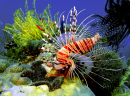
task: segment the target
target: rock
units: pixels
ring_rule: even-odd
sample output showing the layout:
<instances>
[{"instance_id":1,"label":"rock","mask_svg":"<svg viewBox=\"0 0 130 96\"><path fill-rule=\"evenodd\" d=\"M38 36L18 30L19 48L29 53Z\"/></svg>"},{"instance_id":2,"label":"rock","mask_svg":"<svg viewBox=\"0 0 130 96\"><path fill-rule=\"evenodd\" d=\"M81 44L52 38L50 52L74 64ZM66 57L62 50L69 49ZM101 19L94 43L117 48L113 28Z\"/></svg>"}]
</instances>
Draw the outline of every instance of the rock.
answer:
<instances>
[{"instance_id":1,"label":"rock","mask_svg":"<svg viewBox=\"0 0 130 96\"><path fill-rule=\"evenodd\" d=\"M52 91L55 89L61 88L61 84L63 83L64 79L64 77L62 76L60 76L56 78L52 81L50 89Z\"/></svg>"},{"instance_id":2,"label":"rock","mask_svg":"<svg viewBox=\"0 0 130 96\"><path fill-rule=\"evenodd\" d=\"M93 92L85 85L83 85L83 86L78 83L78 85L77 87L77 83L75 83L69 80L65 80L65 82L61 85L61 89L54 90L50 92L49 91L49 87L46 85L42 85L35 87L37 86L31 86L25 85L19 86L15 86L11 88L5 92L1 93L3 94L7 94L7 92L10 92L11 95L6 95L9 96L95 96ZM77 80L75 81L79 82L79 80Z\"/></svg>"},{"instance_id":3,"label":"rock","mask_svg":"<svg viewBox=\"0 0 130 96\"><path fill-rule=\"evenodd\" d=\"M0 95L3 96L13 96L11 92L10 91L6 91L8 92L4 92L3 94Z\"/></svg>"},{"instance_id":4,"label":"rock","mask_svg":"<svg viewBox=\"0 0 130 96\"><path fill-rule=\"evenodd\" d=\"M22 64L23 65L20 65L17 63L14 65L9 66L6 70L7 73L19 73L26 69L26 65Z\"/></svg>"},{"instance_id":5,"label":"rock","mask_svg":"<svg viewBox=\"0 0 130 96\"><path fill-rule=\"evenodd\" d=\"M5 91L11 88L13 86L9 83L11 82L6 82L8 83L4 83L2 87L1 85L2 89L2 91Z\"/></svg>"},{"instance_id":6,"label":"rock","mask_svg":"<svg viewBox=\"0 0 130 96\"><path fill-rule=\"evenodd\" d=\"M2 82L9 82L12 77L14 74L12 73L7 73L9 74L4 73L3 74L2 79L1 77Z\"/></svg>"},{"instance_id":7,"label":"rock","mask_svg":"<svg viewBox=\"0 0 130 96\"><path fill-rule=\"evenodd\" d=\"M27 77L33 81L33 82L43 80L43 79L45 76L47 72L46 71L44 68L44 66L43 68L41 64L43 63L43 62L39 60L40 61L36 61L32 62L31 67L28 69L22 72L20 76L23 77Z\"/></svg>"},{"instance_id":8,"label":"rock","mask_svg":"<svg viewBox=\"0 0 130 96\"><path fill-rule=\"evenodd\" d=\"M11 83L15 85L27 85L31 83L31 80L29 78L25 77L20 77L19 75L21 74L17 74L13 75L13 76L10 80Z\"/></svg>"},{"instance_id":9,"label":"rock","mask_svg":"<svg viewBox=\"0 0 130 96\"><path fill-rule=\"evenodd\" d=\"M41 85L36 88L41 88L43 92L49 92L49 89L47 85Z\"/></svg>"},{"instance_id":10,"label":"rock","mask_svg":"<svg viewBox=\"0 0 130 96\"><path fill-rule=\"evenodd\" d=\"M44 85L44 84L48 86L49 87L49 91L54 91L56 89L61 88L61 84L63 83L64 79L65 78L61 76L59 77L52 77L44 78L44 80L35 82L32 83L31 86L37 86Z\"/></svg>"},{"instance_id":11,"label":"rock","mask_svg":"<svg viewBox=\"0 0 130 96\"><path fill-rule=\"evenodd\" d=\"M5 69L9 66L9 62L7 60L1 59L0 60L0 73L4 72Z\"/></svg>"},{"instance_id":12,"label":"rock","mask_svg":"<svg viewBox=\"0 0 130 96\"><path fill-rule=\"evenodd\" d=\"M7 65L6 64L2 64L1 62L0 67L0 73L4 72L4 71L7 67Z\"/></svg>"}]
</instances>

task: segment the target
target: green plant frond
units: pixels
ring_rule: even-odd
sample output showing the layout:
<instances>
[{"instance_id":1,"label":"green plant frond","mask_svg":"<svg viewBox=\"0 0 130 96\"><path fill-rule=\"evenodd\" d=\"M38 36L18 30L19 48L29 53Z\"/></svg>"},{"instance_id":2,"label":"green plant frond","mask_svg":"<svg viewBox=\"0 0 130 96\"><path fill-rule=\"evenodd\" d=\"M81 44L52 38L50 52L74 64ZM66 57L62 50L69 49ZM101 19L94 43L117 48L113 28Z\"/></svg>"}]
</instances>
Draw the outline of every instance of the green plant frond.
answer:
<instances>
[{"instance_id":1,"label":"green plant frond","mask_svg":"<svg viewBox=\"0 0 130 96\"><path fill-rule=\"evenodd\" d=\"M0 41L4 47L4 43L5 44L12 41L12 39L8 33L4 31L4 37L0 37Z\"/></svg>"},{"instance_id":2,"label":"green plant frond","mask_svg":"<svg viewBox=\"0 0 130 96\"><path fill-rule=\"evenodd\" d=\"M21 8L19 10L21 18L23 18L23 21L25 21L24 13Z\"/></svg>"},{"instance_id":3,"label":"green plant frond","mask_svg":"<svg viewBox=\"0 0 130 96\"><path fill-rule=\"evenodd\" d=\"M25 0L25 7L27 13L28 11L27 0Z\"/></svg>"},{"instance_id":4,"label":"green plant frond","mask_svg":"<svg viewBox=\"0 0 130 96\"><path fill-rule=\"evenodd\" d=\"M0 49L0 54L3 55L5 54L5 50ZM1 56L0 55L0 57L1 57Z\"/></svg>"},{"instance_id":5,"label":"green plant frond","mask_svg":"<svg viewBox=\"0 0 130 96\"><path fill-rule=\"evenodd\" d=\"M20 18L24 23L25 19L24 14L21 8L15 11L17 12L14 13L14 17L17 17Z\"/></svg>"},{"instance_id":6,"label":"green plant frond","mask_svg":"<svg viewBox=\"0 0 130 96\"><path fill-rule=\"evenodd\" d=\"M37 19L34 18L38 18L38 16L36 17L33 16L34 12L33 11L29 11L25 14L28 16L24 18L26 20L24 21L20 18L23 18L19 15L21 12L19 10L19 8L14 15L15 16L14 19L14 24L12 25L8 24L10 25L5 26L5 29L3 30L7 31L5 32L10 31L8 32L12 34L14 39L15 39L17 40L13 40L16 42L23 45L23 44L27 44L24 42L28 42L25 40L27 40L26 38L30 39L31 40L41 40L43 31L39 30L36 25L36 24L41 25L42 25L41 21ZM18 35L19 37L19 38L17 37ZM14 31L16 32L13 32ZM19 42L20 41L22 42Z\"/></svg>"},{"instance_id":7,"label":"green plant frond","mask_svg":"<svg viewBox=\"0 0 130 96\"><path fill-rule=\"evenodd\" d=\"M22 9L18 9L14 14L14 23L13 25L9 24L6 24L5 28L3 30L7 32L11 35L14 40L16 44L20 45L25 46L27 45L27 41L30 40L40 40L44 37L45 38L47 37L43 36L43 31L42 31L38 29L39 28L35 25L39 25L41 28L46 29L44 32L48 34L49 35L51 34L53 37L54 35L53 31L56 30L56 27L53 26L53 21L52 21L49 8L50 8L50 5L48 5L46 9L43 11L44 15L43 17L44 17L48 20L43 20L43 22L38 18L38 14L36 14L36 10L34 10L35 8L35 2L36 0L33 1L33 7L34 9L30 11L28 11L27 4L27 0L25 0L25 6L27 13L26 11L26 16L23 12ZM56 19L58 14L58 12L55 16Z\"/></svg>"},{"instance_id":8,"label":"green plant frond","mask_svg":"<svg viewBox=\"0 0 130 96\"><path fill-rule=\"evenodd\" d=\"M3 30L10 34L11 35L12 35L17 32L15 30L13 26L13 25L10 24L6 24L5 28Z\"/></svg>"},{"instance_id":9,"label":"green plant frond","mask_svg":"<svg viewBox=\"0 0 130 96\"><path fill-rule=\"evenodd\" d=\"M9 42L13 41L12 40L11 37L8 33L4 31L4 41Z\"/></svg>"},{"instance_id":10,"label":"green plant frond","mask_svg":"<svg viewBox=\"0 0 130 96\"><path fill-rule=\"evenodd\" d=\"M34 16L36 16L36 14L35 3L36 0L33 1L33 6Z\"/></svg>"},{"instance_id":11,"label":"green plant frond","mask_svg":"<svg viewBox=\"0 0 130 96\"><path fill-rule=\"evenodd\" d=\"M58 22L58 16L59 12L57 12L54 17L54 18L56 22L57 24Z\"/></svg>"},{"instance_id":12,"label":"green plant frond","mask_svg":"<svg viewBox=\"0 0 130 96\"><path fill-rule=\"evenodd\" d=\"M122 81L121 81L119 86L123 85L126 80L130 74L130 65L129 68L128 66L125 74L122 79Z\"/></svg>"},{"instance_id":13,"label":"green plant frond","mask_svg":"<svg viewBox=\"0 0 130 96\"><path fill-rule=\"evenodd\" d=\"M117 87L116 90L115 88L112 94L112 96L129 96L130 94L130 89L126 88L124 84L124 86Z\"/></svg>"},{"instance_id":14,"label":"green plant frond","mask_svg":"<svg viewBox=\"0 0 130 96\"><path fill-rule=\"evenodd\" d=\"M49 11L50 6L49 3L47 7L43 12L43 18L48 19L49 17L52 21L50 10Z\"/></svg>"},{"instance_id":15,"label":"green plant frond","mask_svg":"<svg viewBox=\"0 0 130 96\"><path fill-rule=\"evenodd\" d=\"M2 44L3 46L5 42L3 40L1 36L0 38L0 40Z\"/></svg>"},{"instance_id":16,"label":"green plant frond","mask_svg":"<svg viewBox=\"0 0 130 96\"><path fill-rule=\"evenodd\" d=\"M46 9L47 14L49 17L50 18L51 18L51 14L49 9L50 7L49 3Z\"/></svg>"}]
</instances>

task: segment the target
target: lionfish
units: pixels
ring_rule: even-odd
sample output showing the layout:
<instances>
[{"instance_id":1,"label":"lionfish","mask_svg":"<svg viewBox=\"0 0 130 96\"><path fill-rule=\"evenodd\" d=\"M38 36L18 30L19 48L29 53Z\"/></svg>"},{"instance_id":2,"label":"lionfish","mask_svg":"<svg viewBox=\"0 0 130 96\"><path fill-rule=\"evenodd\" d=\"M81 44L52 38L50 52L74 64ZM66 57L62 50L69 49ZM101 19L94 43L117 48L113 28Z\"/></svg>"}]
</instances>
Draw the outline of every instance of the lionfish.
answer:
<instances>
[{"instance_id":1,"label":"lionfish","mask_svg":"<svg viewBox=\"0 0 130 96\"><path fill-rule=\"evenodd\" d=\"M107 47L103 47L103 45L101 45L105 42L98 42L98 41L101 37L99 33L94 34L94 35L91 39L90 34L92 37L93 33L91 35L89 31L90 27L90 26L86 28L85 27L94 20L94 19L89 22L85 25L84 25L82 29L78 32L77 31L82 24L89 18L92 16L93 16L93 14L85 18L78 27L77 29L76 25L77 21L76 17L83 11L86 9L81 10L78 14L76 8L74 7L69 11L70 17L69 32L66 31L66 27L68 16L67 17L66 21L65 23L65 18L63 14L63 20L64 36L63 35L61 31L60 24L58 25L56 21L54 22L53 26L56 26L57 30L57 31L52 30L51 26L50 25L50 29L54 34L56 38L55 38L47 31L48 33L43 32L46 30L44 24L42 29L39 25L36 26L40 29L38 30L42 30L44 35L50 40L54 43L52 45L56 51L54 52L56 55L53 62L53 67L58 71L60 75L62 75L67 78L74 79L76 83L76 81L75 78L78 77L81 83L82 84L81 80L80 80L80 76L82 76L86 83L87 86L88 84L85 75L92 79L95 82L102 87L104 87L100 84L89 75L88 73L91 73L109 81L111 81L110 80L106 78L91 71L91 68L97 68L105 70L108 70L117 71L121 69L110 69L97 67L93 66L93 62L101 62L106 60L93 61L91 58L95 58L98 56L109 53L109 52L107 49ZM47 43L45 44L50 44L49 41L44 38L41 39ZM60 16L59 21L60 23L60 19L63 13ZM59 34L60 37L59 37L55 34ZM43 22L43 19L41 19L41 22ZM50 52L52 52L53 51L51 49ZM87 34L87 38L85 37ZM98 52L96 51L100 51L100 53ZM84 37L86 38L83 38Z\"/></svg>"}]
</instances>

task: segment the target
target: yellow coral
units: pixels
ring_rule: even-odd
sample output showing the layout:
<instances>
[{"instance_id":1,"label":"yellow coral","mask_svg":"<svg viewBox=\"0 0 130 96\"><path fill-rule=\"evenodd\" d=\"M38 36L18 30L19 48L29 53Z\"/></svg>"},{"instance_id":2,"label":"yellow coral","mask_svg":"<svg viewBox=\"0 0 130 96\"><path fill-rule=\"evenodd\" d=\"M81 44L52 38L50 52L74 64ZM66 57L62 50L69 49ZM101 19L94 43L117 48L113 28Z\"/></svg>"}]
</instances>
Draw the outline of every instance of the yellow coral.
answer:
<instances>
[{"instance_id":1,"label":"yellow coral","mask_svg":"<svg viewBox=\"0 0 130 96\"><path fill-rule=\"evenodd\" d=\"M53 31L56 30L56 27L53 26L53 21L52 23L51 17L47 16L51 13L46 14L44 14L45 16L42 17L46 19L43 20L43 23L39 18L37 13L35 16L34 12L35 13L34 11L27 11L26 14L26 18L24 15L23 11L20 9L18 9L14 14L14 23L13 25L9 24L6 24L5 29L4 27L4 31L5 31L12 35L14 40L18 45L22 45L25 46L27 45L27 41L30 40L42 40L40 39L45 38L47 37L43 35L43 31L39 30L37 26L37 25L44 29L45 30L44 33L46 33L52 36L54 36L54 35ZM49 10L50 5L48 5L47 9L44 10L44 13L46 12L47 13L47 10Z\"/></svg>"}]
</instances>

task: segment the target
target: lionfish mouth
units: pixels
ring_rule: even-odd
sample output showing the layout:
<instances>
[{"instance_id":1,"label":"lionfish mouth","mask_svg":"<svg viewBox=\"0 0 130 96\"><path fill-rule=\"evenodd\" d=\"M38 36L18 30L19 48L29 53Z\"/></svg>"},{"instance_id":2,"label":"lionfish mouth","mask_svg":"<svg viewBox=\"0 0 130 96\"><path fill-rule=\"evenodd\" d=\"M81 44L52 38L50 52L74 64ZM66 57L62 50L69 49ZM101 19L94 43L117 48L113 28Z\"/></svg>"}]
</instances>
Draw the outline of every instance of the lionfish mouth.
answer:
<instances>
[{"instance_id":1,"label":"lionfish mouth","mask_svg":"<svg viewBox=\"0 0 130 96\"><path fill-rule=\"evenodd\" d=\"M52 30L52 28L49 29L54 33L56 40L47 30L47 33L45 33L46 28L45 27L43 23L43 28L40 28L37 24L37 26L40 30L44 31L43 34L50 40L52 41L54 45L52 45L56 51L54 52L56 55L56 61L54 64L54 68L58 71L60 75L62 75L66 77L70 77L72 78L76 76L80 79L80 76L82 76L88 86L87 81L84 75L88 76L91 79L95 82L102 87L104 87L95 80L88 74L91 73L109 81L111 81L110 80L91 71L92 68L96 68L107 70L117 70L115 69L108 69L104 68L96 67L93 65L93 62L102 62L103 60L96 61L92 61L92 58L96 58L98 56L109 53L109 52L106 47L105 48L102 44L105 42L98 42L98 41L101 37L98 32L96 34L93 32L90 33L90 27L85 28L87 27L86 26L93 21L94 21L94 19L89 22L83 26L79 32L77 31L86 20L92 16L93 16L93 14L84 19L78 27L76 27L77 20L76 18L83 10L81 10L78 14L76 8L74 7L72 13L72 8L69 12L70 16L70 20L69 31L67 35L66 28L66 26L68 17L67 15L66 24L65 22L65 18L63 14L63 28L65 33L64 37L61 33L61 29L59 24L59 27L55 21L53 25L56 26L57 30ZM46 42L47 45L49 42L43 38L42 40ZM59 34L60 37L59 38L56 34ZM106 50L107 51L103 52L102 52L102 50ZM52 52L53 51L51 49L50 52ZM59 17L59 21L60 23L60 19ZM61 17L62 13L60 16ZM101 51L99 52L96 51ZM73 12L73 16L72 14ZM48 21L49 23L49 20ZM44 30L43 29L44 27ZM86 38L83 38L84 37Z\"/></svg>"}]
</instances>

